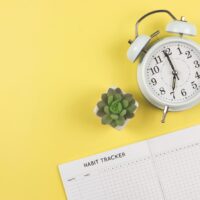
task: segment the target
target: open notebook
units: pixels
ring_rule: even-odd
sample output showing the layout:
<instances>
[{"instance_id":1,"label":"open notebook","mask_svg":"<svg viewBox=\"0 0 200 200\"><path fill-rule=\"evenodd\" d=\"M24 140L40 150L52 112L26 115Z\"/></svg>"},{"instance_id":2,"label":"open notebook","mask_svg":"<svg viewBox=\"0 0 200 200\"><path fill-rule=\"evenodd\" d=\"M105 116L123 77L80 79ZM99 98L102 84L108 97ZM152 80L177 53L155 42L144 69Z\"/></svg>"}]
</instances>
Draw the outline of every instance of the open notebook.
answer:
<instances>
[{"instance_id":1,"label":"open notebook","mask_svg":"<svg viewBox=\"0 0 200 200\"><path fill-rule=\"evenodd\" d=\"M200 200L200 126L195 127L159 137L134 144L86 158L58 166L67 196L68 200Z\"/></svg>"}]
</instances>

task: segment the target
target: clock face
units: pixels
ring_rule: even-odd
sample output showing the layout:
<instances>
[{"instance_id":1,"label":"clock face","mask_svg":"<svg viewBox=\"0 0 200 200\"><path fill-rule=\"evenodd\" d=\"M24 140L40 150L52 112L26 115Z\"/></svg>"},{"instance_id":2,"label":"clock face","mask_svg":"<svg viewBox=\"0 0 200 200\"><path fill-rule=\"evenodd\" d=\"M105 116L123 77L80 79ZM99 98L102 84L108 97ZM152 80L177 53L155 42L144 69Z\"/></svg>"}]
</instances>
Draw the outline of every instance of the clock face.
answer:
<instances>
[{"instance_id":1,"label":"clock face","mask_svg":"<svg viewBox=\"0 0 200 200\"><path fill-rule=\"evenodd\" d=\"M174 105L174 106L192 101L194 99L200 94L200 52L192 42L187 42L183 39L179 40L170 40L159 45L155 45L149 53L147 57L143 66L144 68L143 72L144 74L145 82L148 92L153 96L163 102L163 105Z\"/></svg>"}]
</instances>

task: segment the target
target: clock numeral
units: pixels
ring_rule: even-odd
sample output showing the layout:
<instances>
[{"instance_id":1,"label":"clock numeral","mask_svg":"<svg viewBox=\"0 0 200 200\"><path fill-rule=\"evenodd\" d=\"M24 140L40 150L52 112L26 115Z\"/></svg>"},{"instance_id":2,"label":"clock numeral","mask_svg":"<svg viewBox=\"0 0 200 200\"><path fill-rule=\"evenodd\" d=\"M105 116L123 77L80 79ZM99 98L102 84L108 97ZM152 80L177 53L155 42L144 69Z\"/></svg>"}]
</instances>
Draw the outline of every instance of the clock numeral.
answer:
<instances>
[{"instance_id":1,"label":"clock numeral","mask_svg":"<svg viewBox=\"0 0 200 200\"><path fill-rule=\"evenodd\" d=\"M167 49L163 50L163 53L165 53L169 55L172 55L171 49L169 48L165 48Z\"/></svg>"},{"instance_id":2,"label":"clock numeral","mask_svg":"<svg viewBox=\"0 0 200 200\"><path fill-rule=\"evenodd\" d=\"M157 85L157 80L154 78L152 78L151 81L154 87L155 86Z\"/></svg>"},{"instance_id":3,"label":"clock numeral","mask_svg":"<svg viewBox=\"0 0 200 200\"><path fill-rule=\"evenodd\" d=\"M156 64L159 64L163 62L160 56L155 57L154 59L156 62Z\"/></svg>"},{"instance_id":4,"label":"clock numeral","mask_svg":"<svg viewBox=\"0 0 200 200\"><path fill-rule=\"evenodd\" d=\"M196 71L195 78L200 79L200 74L197 72Z\"/></svg>"},{"instance_id":5,"label":"clock numeral","mask_svg":"<svg viewBox=\"0 0 200 200\"><path fill-rule=\"evenodd\" d=\"M194 89L198 89L198 86L195 82L194 80L192 83L191 81L192 88Z\"/></svg>"},{"instance_id":6,"label":"clock numeral","mask_svg":"<svg viewBox=\"0 0 200 200\"><path fill-rule=\"evenodd\" d=\"M153 75L157 73L159 73L160 70L158 66L155 66L152 68L147 69L150 70L152 72L152 76Z\"/></svg>"},{"instance_id":7,"label":"clock numeral","mask_svg":"<svg viewBox=\"0 0 200 200\"><path fill-rule=\"evenodd\" d=\"M186 51L185 54L187 57L187 59L192 58L191 52L190 51ZM179 51L179 55L182 55L183 53L180 48L179 46L177 49Z\"/></svg>"},{"instance_id":8,"label":"clock numeral","mask_svg":"<svg viewBox=\"0 0 200 200\"><path fill-rule=\"evenodd\" d=\"M161 96L162 95L166 94L166 92L164 88L162 86L160 89Z\"/></svg>"},{"instance_id":9,"label":"clock numeral","mask_svg":"<svg viewBox=\"0 0 200 200\"><path fill-rule=\"evenodd\" d=\"M194 61L195 67L195 68L199 68L200 66L200 64L198 60L196 60Z\"/></svg>"},{"instance_id":10,"label":"clock numeral","mask_svg":"<svg viewBox=\"0 0 200 200\"><path fill-rule=\"evenodd\" d=\"M182 89L181 92L182 96L186 96L187 94L186 90L184 89Z\"/></svg>"},{"instance_id":11,"label":"clock numeral","mask_svg":"<svg viewBox=\"0 0 200 200\"><path fill-rule=\"evenodd\" d=\"M174 91L169 94L172 95L173 95L173 99L176 99L175 95L175 91Z\"/></svg>"},{"instance_id":12,"label":"clock numeral","mask_svg":"<svg viewBox=\"0 0 200 200\"><path fill-rule=\"evenodd\" d=\"M180 47L177 48L179 52L179 55L183 54L180 48Z\"/></svg>"},{"instance_id":13,"label":"clock numeral","mask_svg":"<svg viewBox=\"0 0 200 200\"><path fill-rule=\"evenodd\" d=\"M191 52L190 51L186 51L185 54L187 57L187 59L192 58Z\"/></svg>"}]
</instances>

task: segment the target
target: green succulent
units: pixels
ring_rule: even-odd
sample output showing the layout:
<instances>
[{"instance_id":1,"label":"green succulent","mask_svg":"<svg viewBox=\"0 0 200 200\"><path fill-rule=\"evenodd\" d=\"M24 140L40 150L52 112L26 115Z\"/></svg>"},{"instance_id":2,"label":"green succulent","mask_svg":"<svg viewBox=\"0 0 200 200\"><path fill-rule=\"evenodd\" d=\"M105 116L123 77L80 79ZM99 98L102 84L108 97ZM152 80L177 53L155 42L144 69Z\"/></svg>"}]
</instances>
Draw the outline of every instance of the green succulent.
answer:
<instances>
[{"instance_id":1,"label":"green succulent","mask_svg":"<svg viewBox=\"0 0 200 200\"><path fill-rule=\"evenodd\" d=\"M120 88L112 89L111 87L107 92L107 93L102 94L101 99L102 100L97 103L97 114L102 120L102 124L108 124L112 126L112 127L123 126L126 120L131 118L134 116L134 112L137 108L137 104L131 94L124 94Z\"/></svg>"}]
</instances>

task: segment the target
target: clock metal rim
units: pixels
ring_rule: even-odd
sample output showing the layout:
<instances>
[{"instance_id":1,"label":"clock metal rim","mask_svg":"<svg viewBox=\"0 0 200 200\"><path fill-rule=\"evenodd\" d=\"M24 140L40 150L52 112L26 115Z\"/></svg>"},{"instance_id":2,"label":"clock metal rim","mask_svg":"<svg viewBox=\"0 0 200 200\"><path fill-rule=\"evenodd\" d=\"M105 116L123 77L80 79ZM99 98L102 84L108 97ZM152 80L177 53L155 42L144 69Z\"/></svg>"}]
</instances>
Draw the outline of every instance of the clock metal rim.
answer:
<instances>
[{"instance_id":1,"label":"clock metal rim","mask_svg":"<svg viewBox=\"0 0 200 200\"><path fill-rule=\"evenodd\" d=\"M195 97L191 99L186 101L187 102L175 103L178 105L176 105L173 103L165 102L160 99L154 95L148 87L145 76L145 65L151 54L158 48L162 45L167 44L171 42L180 42L185 43L192 46L198 50L200 54L200 45L199 45L195 42L185 38L177 37L168 37L159 41L150 48L144 57L142 61L139 65L138 68L137 77L139 86L141 91L144 96L150 103L159 108L163 110L166 105L169 106L169 111L180 111L185 110L191 108L199 103L200 103L200 91Z\"/></svg>"}]
</instances>

